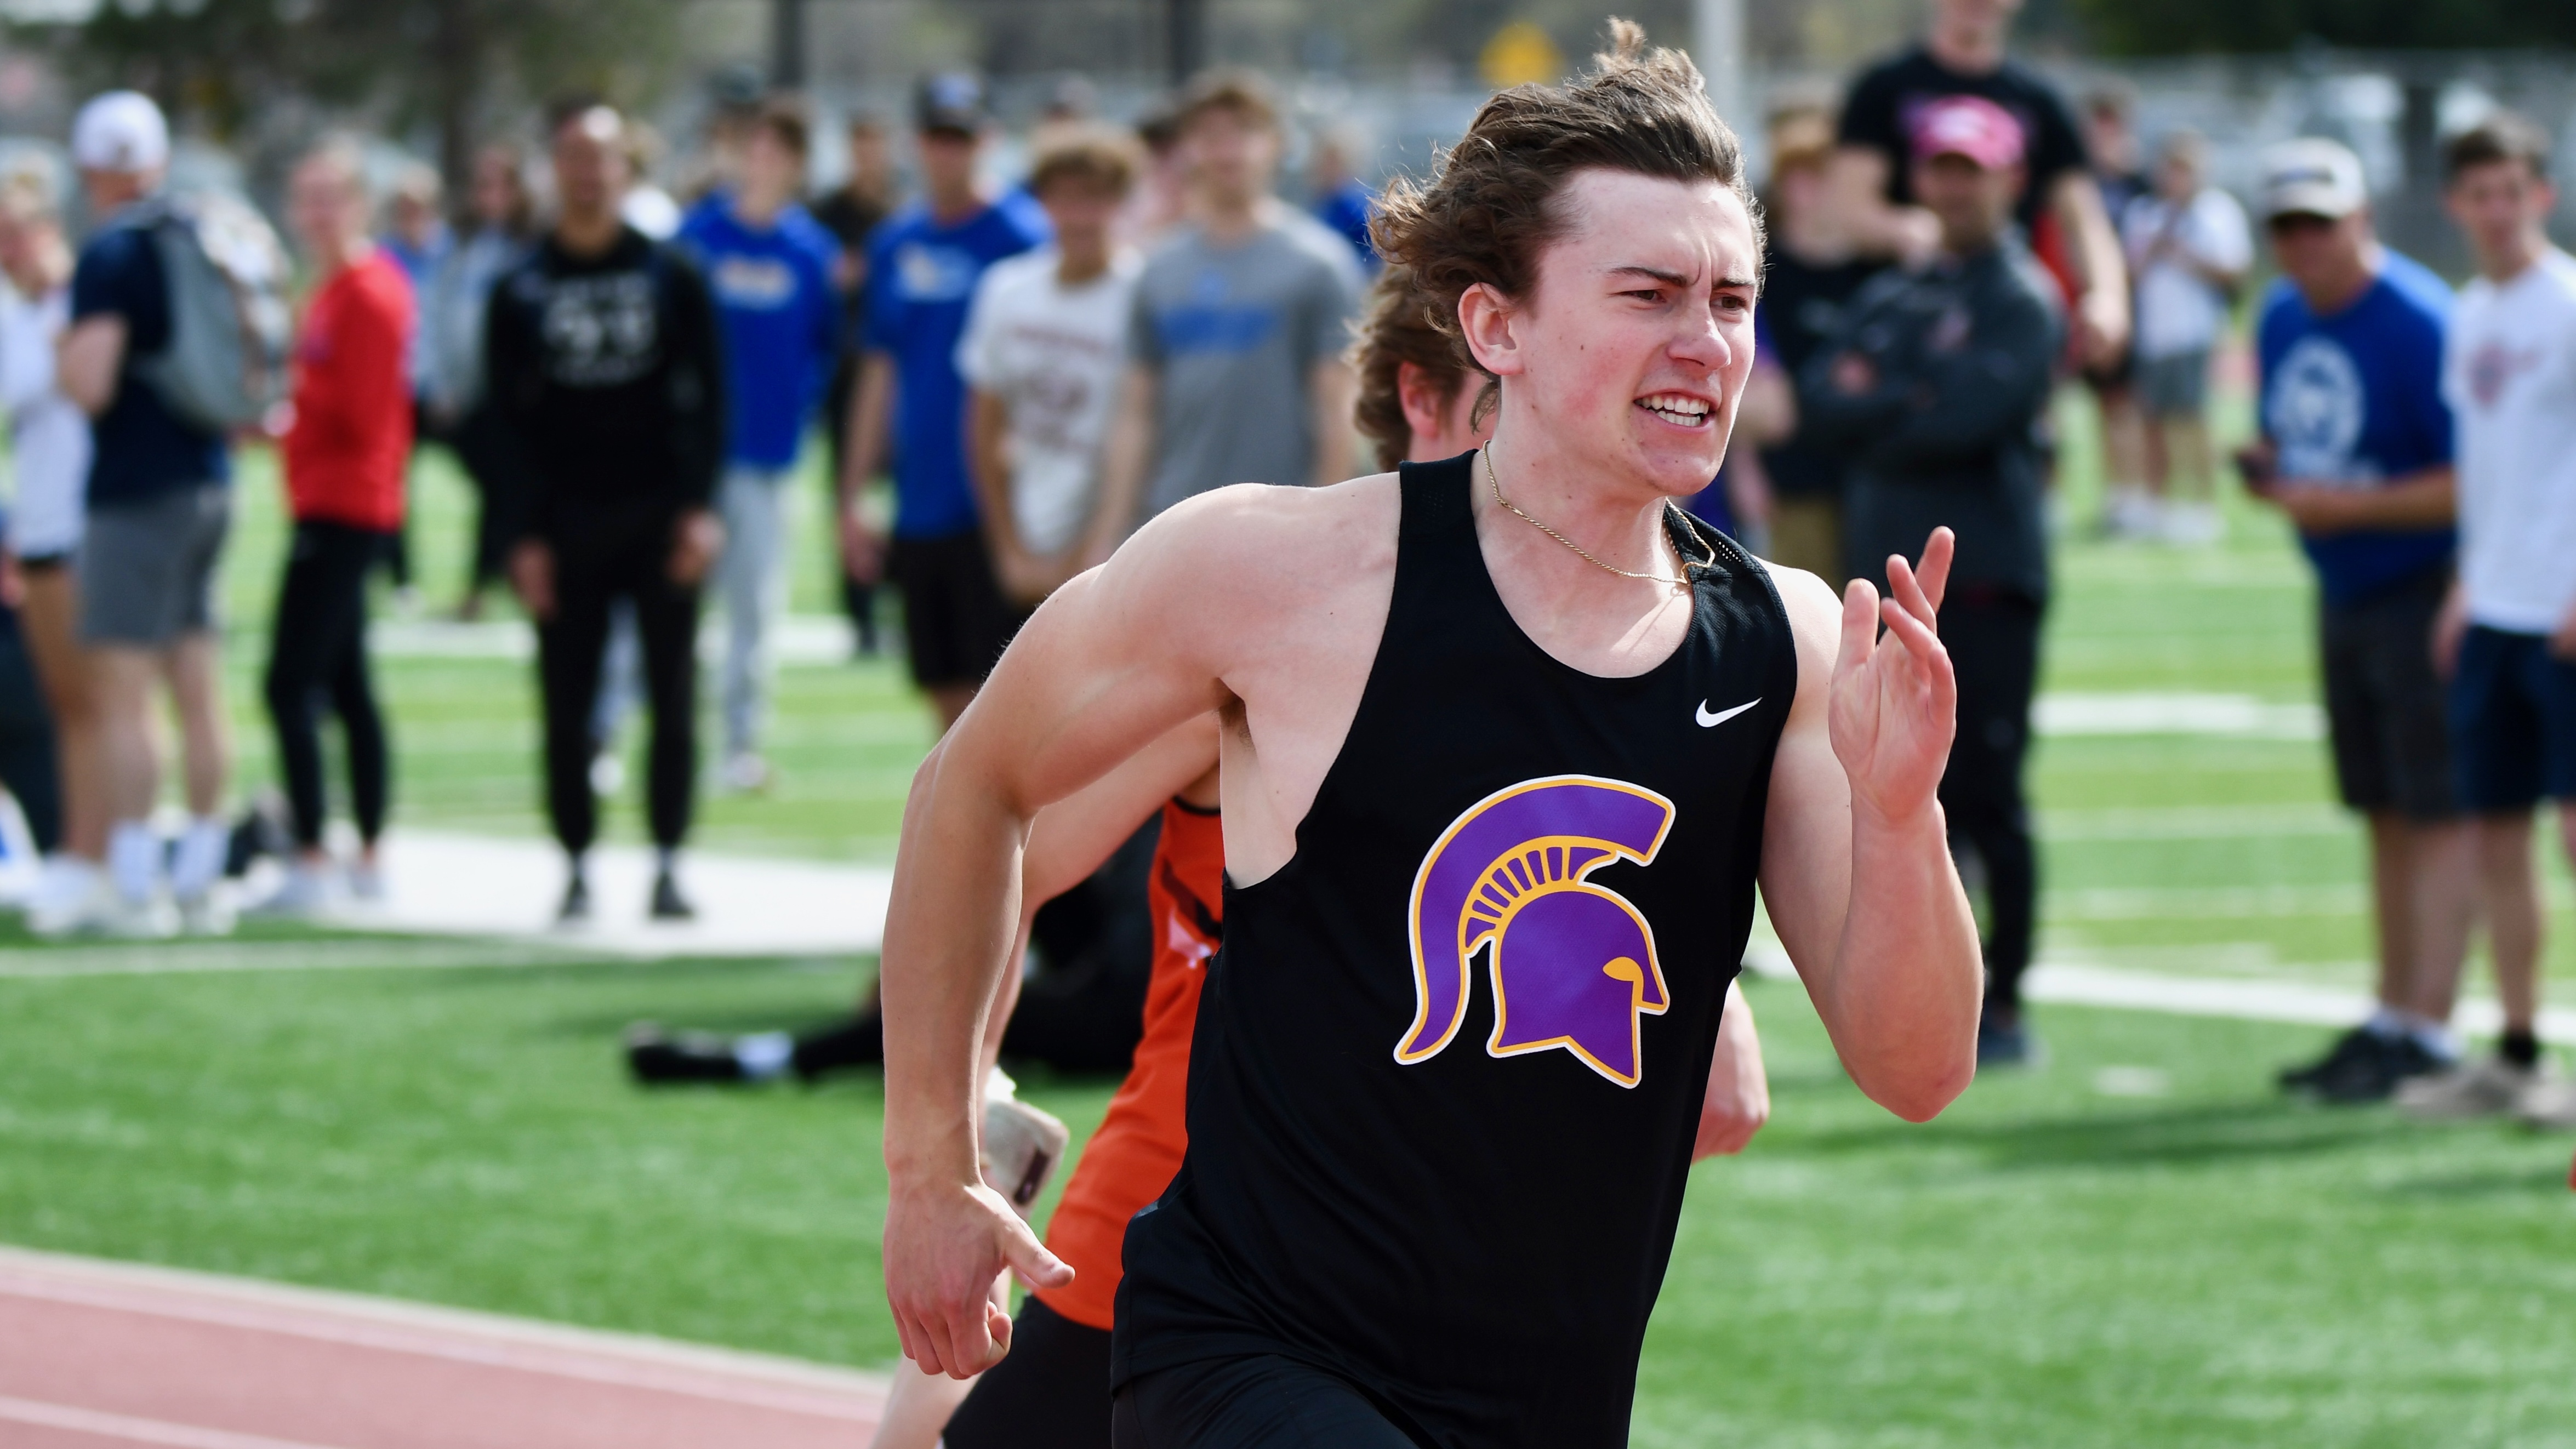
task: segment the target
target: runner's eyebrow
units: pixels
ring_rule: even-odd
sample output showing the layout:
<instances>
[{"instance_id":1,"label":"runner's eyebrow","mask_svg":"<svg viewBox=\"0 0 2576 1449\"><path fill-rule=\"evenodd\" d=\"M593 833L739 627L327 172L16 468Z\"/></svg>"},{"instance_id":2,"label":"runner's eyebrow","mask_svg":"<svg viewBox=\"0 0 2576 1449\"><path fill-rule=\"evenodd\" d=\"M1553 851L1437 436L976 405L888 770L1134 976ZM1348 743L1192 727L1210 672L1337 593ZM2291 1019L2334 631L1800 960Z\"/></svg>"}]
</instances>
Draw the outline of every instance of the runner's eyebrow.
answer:
<instances>
[{"instance_id":1,"label":"runner's eyebrow","mask_svg":"<svg viewBox=\"0 0 2576 1449\"><path fill-rule=\"evenodd\" d=\"M1624 276L1643 277L1671 287L1681 288L1689 286L1691 278L1685 275L1639 264L1630 264L1609 269L1608 275L1615 277ZM1752 278L1727 276L1715 279L1713 290L1742 289L1755 289L1759 284Z\"/></svg>"}]
</instances>

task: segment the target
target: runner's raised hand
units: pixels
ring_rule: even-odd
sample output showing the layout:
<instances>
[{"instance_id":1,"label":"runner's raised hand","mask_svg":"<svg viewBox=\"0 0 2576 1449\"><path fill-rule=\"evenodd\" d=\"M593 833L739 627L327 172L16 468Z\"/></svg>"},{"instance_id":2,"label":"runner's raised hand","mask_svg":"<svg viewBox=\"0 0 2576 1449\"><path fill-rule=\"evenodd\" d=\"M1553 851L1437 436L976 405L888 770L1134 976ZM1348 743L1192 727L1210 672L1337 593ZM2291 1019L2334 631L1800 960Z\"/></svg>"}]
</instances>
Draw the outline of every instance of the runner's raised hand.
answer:
<instances>
[{"instance_id":1,"label":"runner's raised hand","mask_svg":"<svg viewBox=\"0 0 2576 1449\"><path fill-rule=\"evenodd\" d=\"M1828 731L1835 752L1849 777L1855 809L1866 808L1887 819L1905 819L1933 803L1956 729L1956 682L1951 662L1937 635L1937 610L1955 549L1955 536L1945 526L1932 532L1918 570L1892 554L1887 564L1892 596L1882 601L1868 580L1853 580L1844 596L1841 648L1829 696Z\"/></svg>"}]
</instances>

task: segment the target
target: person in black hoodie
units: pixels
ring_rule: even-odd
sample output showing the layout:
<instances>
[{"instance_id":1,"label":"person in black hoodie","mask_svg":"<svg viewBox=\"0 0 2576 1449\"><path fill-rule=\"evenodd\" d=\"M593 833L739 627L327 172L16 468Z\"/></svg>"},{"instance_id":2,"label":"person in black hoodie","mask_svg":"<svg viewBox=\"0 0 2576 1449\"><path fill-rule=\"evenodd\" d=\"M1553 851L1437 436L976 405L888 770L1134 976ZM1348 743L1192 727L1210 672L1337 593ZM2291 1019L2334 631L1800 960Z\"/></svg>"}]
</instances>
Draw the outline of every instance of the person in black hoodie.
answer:
<instances>
[{"instance_id":1,"label":"person in black hoodie","mask_svg":"<svg viewBox=\"0 0 2576 1449\"><path fill-rule=\"evenodd\" d=\"M1800 377L1800 408L1810 436L1841 441L1850 459L1843 514L1848 573L1881 582L1888 555L1908 552L1937 525L1956 531L1957 552L1938 628L1958 676L1958 728L1939 795L1955 847L1965 845L1983 864L1990 909L1985 951L1989 980L1978 1045L1981 1063L2027 1062L2036 1050L2020 1019L2018 983L2032 953L2037 868L2021 782L2049 576L2041 493L2046 464L2042 426L2064 328L2054 289L2011 225L2013 200L2022 187L2024 132L2008 111L1981 96L1953 96L1928 105L1915 132L1912 190L1942 225L1941 251L1922 269L1885 272L1853 297L1836 337L1809 360Z\"/></svg>"},{"instance_id":2,"label":"person in black hoodie","mask_svg":"<svg viewBox=\"0 0 2576 1449\"><path fill-rule=\"evenodd\" d=\"M559 108L551 146L560 210L551 234L494 289L486 334L488 384L530 482L522 537L511 555L511 581L538 627L548 807L569 865L561 919L582 921L591 909L583 859L596 834L596 806L589 781L591 727L613 599L630 599L639 628L653 722L647 781L651 829L660 854L650 909L655 919L685 919L694 914L675 882L674 859L690 822L695 778L695 642L701 582L723 539L710 505L724 444L723 374L715 312L704 279L684 257L623 224L617 208L630 178L625 120L611 107L585 104Z\"/></svg>"}]
</instances>

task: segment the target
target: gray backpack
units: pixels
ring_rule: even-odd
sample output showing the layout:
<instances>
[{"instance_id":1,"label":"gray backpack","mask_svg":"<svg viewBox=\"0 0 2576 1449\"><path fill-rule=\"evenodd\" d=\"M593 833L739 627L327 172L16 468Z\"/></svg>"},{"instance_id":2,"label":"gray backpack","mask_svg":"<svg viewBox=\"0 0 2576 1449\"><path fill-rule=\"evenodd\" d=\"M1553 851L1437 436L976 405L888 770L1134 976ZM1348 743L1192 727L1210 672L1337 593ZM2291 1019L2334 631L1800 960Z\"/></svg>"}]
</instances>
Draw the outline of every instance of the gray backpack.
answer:
<instances>
[{"instance_id":1,"label":"gray backpack","mask_svg":"<svg viewBox=\"0 0 2576 1449\"><path fill-rule=\"evenodd\" d=\"M166 282L171 329L165 349L133 360L133 369L180 419L211 433L226 434L263 425L287 396L292 316L284 294L289 265L275 232L258 212L238 199L215 193L196 193L155 202L129 223L149 230Z\"/></svg>"}]
</instances>

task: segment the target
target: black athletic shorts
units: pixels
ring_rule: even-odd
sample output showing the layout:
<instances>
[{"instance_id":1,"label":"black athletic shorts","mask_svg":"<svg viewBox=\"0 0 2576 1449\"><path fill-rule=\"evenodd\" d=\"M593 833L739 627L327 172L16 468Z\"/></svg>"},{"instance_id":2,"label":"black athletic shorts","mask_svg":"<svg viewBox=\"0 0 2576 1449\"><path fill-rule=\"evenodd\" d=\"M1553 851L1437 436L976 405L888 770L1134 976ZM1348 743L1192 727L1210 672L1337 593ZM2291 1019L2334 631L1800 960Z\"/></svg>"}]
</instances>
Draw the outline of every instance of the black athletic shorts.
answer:
<instances>
[{"instance_id":1,"label":"black athletic shorts","mask_svg":"<svg viewBox=\"0 0 2576 1449\"><path fill-rule=\"evenodd\" d=\"M2394 812L2419 821L2441 821L2459 813L2443 685L2434 672L2431 654L2432 626L2449 586L2449 570L2436 568L2359 604L2320 606L2321 671L2334 767L2342 803L2364 813Z\"/></svg>"},{"instance_id":2,"label":"black athletic shorts","mask_svg":"<svg viewBox=\"0 0 2576 1449\"><path fill-rule=\"evenodd\" d=\"M1138 1376L1120 1390L1112 1405L1114 1449L1420 1449L1423 1443L1399 1428L1392 1414L1354 1386L1320 1369L1279 1355L1196 1361Z\"/></svg>"},{"instance_id":3,"label":"black athletic shorts","mask_svg":"<svg viewBox=\"0 0 2576 1449\"><path fill-rule=\"evenodd\" d=\"M912 677L918 686L978 685L989 675L1022 616L1003 596L979 530L936 537L893 539L888 556L888 574L904 598L905 630Z\"/></svg>"},{"instance_id":4,"label":"black athletic shorts","mask_svg":"<svg viewBox=\"0 0 2576 1449\"><path fill-rule=\"evenodd\" d=\"M944 1449L1110 1449L1110 1332L1069 1320L1030 1296L1014 1318L1010 1351L999 1364L979 1376L972 1391L951 1417L940 1439Z\"/></svg>"}]
</instances>

